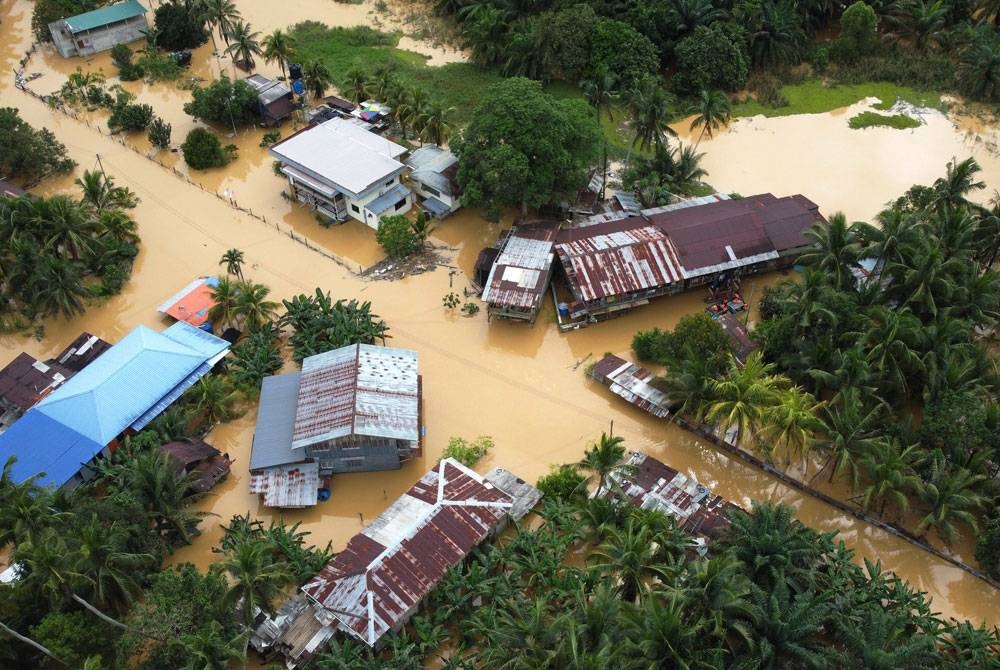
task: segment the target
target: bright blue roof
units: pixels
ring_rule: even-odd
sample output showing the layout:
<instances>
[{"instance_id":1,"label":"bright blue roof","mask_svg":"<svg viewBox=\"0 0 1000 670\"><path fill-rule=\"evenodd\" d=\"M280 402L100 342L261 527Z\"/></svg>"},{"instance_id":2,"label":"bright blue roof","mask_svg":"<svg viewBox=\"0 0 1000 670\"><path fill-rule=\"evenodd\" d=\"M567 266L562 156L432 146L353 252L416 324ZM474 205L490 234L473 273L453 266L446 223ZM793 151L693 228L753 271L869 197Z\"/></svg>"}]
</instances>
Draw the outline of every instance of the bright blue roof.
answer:
<instances>
[{"instance_id":1,"label":"bright blue roof","mask_svg":"<svg viewBox=\"0 0 1000 670\"><path fill-rule=\"evenodd\" d=\"M214 357L228 348L228 342L179 321L161 334L140 326L57 389L36 406L37 410L99 444L105 445L157 405Z\"/></svg>"},{"instance_id":2,"label":"bright blue roof","mask_svg":"<svg viewBox=\"0 0 1000 670\"><path fill-rule=\"evenodd\" d=\"M80 470L82 464L88 462L105 447L97 443L35 409L31 409L0 436L0 463L4 463L12 454L18 458L12 469L13 481L19 483L38 473L46 473L37 481L41 485L62 486Z\"/></svg>"}]
</instances>

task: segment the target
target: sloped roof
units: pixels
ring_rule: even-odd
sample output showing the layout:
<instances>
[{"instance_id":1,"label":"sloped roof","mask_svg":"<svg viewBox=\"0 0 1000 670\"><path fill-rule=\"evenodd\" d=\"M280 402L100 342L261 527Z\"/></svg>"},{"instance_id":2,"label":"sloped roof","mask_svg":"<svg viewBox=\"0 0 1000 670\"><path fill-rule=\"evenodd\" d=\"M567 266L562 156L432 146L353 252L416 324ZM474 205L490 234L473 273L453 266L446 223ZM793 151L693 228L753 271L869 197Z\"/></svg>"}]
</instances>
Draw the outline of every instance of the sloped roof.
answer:
<instances>
[{"instance_id":1,"label":"sloped roof","mask_svg":"<svg viewBox=\"0 0 1000 670\"><path fill-rule=\"evenodd\" d=\"M73 371L65 369L57 364L47 364L37 360L28 354L22 352L0 371L0 400L18 407L22 411L26 411L36 404L39 400L73 375Z\"/></svg>"},{"instance_id":2,"label":"sloped roof","mask_svg":"<svg viewBox=\"0 0 1000 670\"><path fill-rule=\"evenodd\" d=\"M302 587L302 591L335 617L340 630L372 646L387 632L401 623L412 608L424 598L452 566L456 565L498 525L513 505L513 497L453 459L444 459L366 528L350 540L346 548L327 564L320 573Z\"/></svg>"},{"instance_id":3,"label":"sloped roof","mask_svg":"<svg viewBox=\"0 0 1000 670\"><path fill-rule=\"evenodd\" d=\"M411 350L356 344L306 358L303 362L296 409L292 448L298 448L350 435L418 441L419 389L417 370L417 353Z\"/></svg>"},{"instance_id":4,"label":"sloped roof","mask_svg":"<svg viewBox=\"0 0 1000 670\"><path fill-rule=\"evenodd\" d=\"M545 222L518 226L511 230L492 266L481 299L492 306L537 310L544 297L554 258L552 250L559 228L559 222Z\"/></svg>"},{"instance_id":5,"label":"sloped roof","mask_svg":"<svg viewBox=\"0 0 1000 670\"><path fill-rule=\"evenodd\" d=\"M172 317L178 321L183 321L195 326L200 326L208 321L208 312L216 303L212 295L219 282L218 278L214 276L208 276L195 279L158 307L157 311Z\"/></svg>"},{"instance_id":6,"label":"sloped roof","mask_svg":"<svg viewBox=\"0 0 1000 670\"><path fill-rule=\"evenodd\" d=\"M374 214L379 216L395 205L399 201L408 197L411 193L410 189L401 184L395 184L393 187L367 204L364 207Z\"/></svg>"},{"instance_id":7,"label":"sloped roof","mask_svg":"<svg viewBox=\"0 0 1000 670\"><path fill-rule=\"evenodd\" d=\"M12 479L19 484L35 474L44 473L37 481L41 486L52 485L59 488L72 478L80 469L82 464L88 462L105 447L105 443L98 443L39 411L37 407L30 410L0 435L0 464L5 463L10 456L15 456L17 460L12 469Z\"/></svg>"},{"instance_id":8,"label":"sloped roof","mask_svg":"<svg viewBox=\"0 0 1000 670\"><path fill-rule=\"evenodd\" d=\"M262 380L256 426L252 444L249 467L250 471L298 462L304 458L301 450L293 450L291 445L295 419L301 372L292 372L287 374L268 376Z\"/></svg>"},{"instance_id":9,"label":"sloped roof","mask_svg":"<svg viewBox=\"0 0 1000 670\"><path fill-rule=\"evenodd\" d=\"M445 194L452 195L457 192L457 185L455 181L458 159L454 154L436 145L426 145L413 151L406 161L406 165L412 169L410 179L428 185Z\"/></svg>"},{"instance_id":10,"label":"sloped roof","mask_svg":"<svg viewBox=\"0 0 1000 670\"><path fill-rule=\"evenodd\" d=\"M359 195L375 184L400 172L404 166L397 159L407 151L404 147L359 127L350 121L340 118L334 118L321 124L304 129L271 147L268 152L282 162L288 162L309 172L312 176L327 181L350 194Z\"/></svg>"},{"instance_id":11,"label":"sloped roof","mask_svg":"<svg viewBox=\"0 0 1000 670\"><path fill-rule=\"evenodd\" d=\"M179 321L161 334L142 326L138 327L37 405L38 411L102 445L106 444L131 425L211 359L228 350L228 342Z\"/></svg>"},{"instance_id":12,"label":"sloped roof","mask_svg":"<svg viewBox=\"0 0 1000 670\"><path fill-rule=\"evenodd\" d=\"M147 10L136 0L127 0L123 2L110 5L65 19L67 25L72 33L77 33L143 15Z\"/></svg>"}]
</instances>

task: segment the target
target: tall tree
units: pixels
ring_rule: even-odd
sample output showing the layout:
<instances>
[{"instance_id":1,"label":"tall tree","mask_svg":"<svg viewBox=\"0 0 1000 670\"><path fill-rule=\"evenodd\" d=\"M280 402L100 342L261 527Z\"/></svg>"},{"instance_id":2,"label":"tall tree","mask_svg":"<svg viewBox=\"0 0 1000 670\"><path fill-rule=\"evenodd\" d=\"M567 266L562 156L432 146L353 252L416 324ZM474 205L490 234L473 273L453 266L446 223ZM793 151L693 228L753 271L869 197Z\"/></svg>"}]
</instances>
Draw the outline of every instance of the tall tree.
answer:
<instances>
[{"instance_id":1,"label":"tall tree","mask_svg":"<svg viewBox=\"0 0 1000 670\"><path fill-rule=\"evenodd\" d=\"M283 585L289 581L290 576L285 563L275 558L266 544L258 542L244 542L239 544L220 561L213 566L214 569L228 574L230 578L230 588L226 596L226 603L240 612L244 625L249 628L252 624L257 607L273 614L272 604L280 592Z\"/></svg>"},{"instance_id":2,"label":"tall tree","mask_svg":"<svg viewBox=\"0 0 1000 670\"><path fill-rule=\"evenodd\" d=\"M740 366L734 357L731 358L730 367L725 377L712 383L713 398L706 413L706 421L717 422L724 431L735 430L733 443L739 445L749 433L754 433L763 423L764 418L779 401L781 388L787 385L787 379L773 375L775 365L765 362L760 351L754 351L747 359L744 365ZM759 445L759 436L754 435L754 443Z\"/></svg>"},{"instance_id":3,"label":"tall tree","mask_svg":"<svg viewBox=\"0 0 1000 670\"><path fill-rule=\"evenodd\" d=\"M640 81L630 95L628 107L631 116L630 121L635 136L631 144L645 151L666 146L668 136L676 137L676 132L668 125L672 115L670 108L670 97L656 77L648 76Z\"/></svg>"},{"instance_id":4,"label":"tall tree","mask_svg":"<svg viewBox=\"0 0 1000 670\"><path fill-rule=\"evenodd\" d=\"M239 248L231 248L224 253L221 258L219 264L225 265L227 274L236 276L242 282L244 278L242 271L242 266L245 261L244 253Z\"/></svg>"},{"instance_id":5,"label":"tall tree","mask_svg":"<svg viewBox=\"0 0 1000 670\"><path fill-rule=\"evenodd\" d=\"M254 56L259 56L263 54L260 42L260 33L252 30L250 24L241 20L236 20L231 26L227 34L228 38L225 52L237 60L244 61L252 72L255 67Z\"/></svg>"},{"instance_id":6,"label":"tall tree","mask_svg":"<svg viewBox=\"0 0 1000 670\"><path fill-rule=\"evenodd\" d=\"M202 15L213 39L213 47L216 47L214 31L217 29L228 47L231 33L235 25L242 17L233 0L200 0Z\"/></svg>"},{"instance_id":7,"label":"tall tree","mask_svg":"<svg viewBox=\"0 0 1000 670\"><path fill-rule=\"evenodd\" d=\"M716 90L712 91L702 90L697 100L692 106L690 111L695 115L690 127L692 131L700 127L701 131L695 145L695 151L706 132L711 139L714 131L725 126L731 119L732 112L728 96L724 92Z\"/></svg>"},{"instance_id":8,"label":"tall tree","mask_svg":"<svg viewBox=\"0 0 1000 670\"><path fill-rule=\"evenodd\" d=\"M627 474L627 470L622 465L625 455L624 438L620 436L610 436L606 433L602 432L600 440L592 445L585 453L584 458L577 464L580 469L590 472L597 476L598 482L597 495L599 496L609 489L610 478L613 473Z\"/></svg>"},{"instance_id":9,"label":"tall tree","mask_svg":"<svg viewBox=\"0 0 1000 670\"><path fill-rule=\"evenodd\" d=\"M286 65L296 54L295 44L295 39L285 32L280 29L276 29L266 36L261 43L262 49L261 53L266 63L278 62L283 78L286 76Z\"/></svg>"},{"instance_id":10,"label":"tall tree","mask_svg":"<svg viewBox=\"0 0 1000 670\"><path fill-rule=\"evenodd\" d=\"M328 68L319 59L313 59L306 62L303 66L302 71L304 83L307 89L313 97L314 101L322 98L333 83L333 78Z\"/></svg>"}]
</instances>

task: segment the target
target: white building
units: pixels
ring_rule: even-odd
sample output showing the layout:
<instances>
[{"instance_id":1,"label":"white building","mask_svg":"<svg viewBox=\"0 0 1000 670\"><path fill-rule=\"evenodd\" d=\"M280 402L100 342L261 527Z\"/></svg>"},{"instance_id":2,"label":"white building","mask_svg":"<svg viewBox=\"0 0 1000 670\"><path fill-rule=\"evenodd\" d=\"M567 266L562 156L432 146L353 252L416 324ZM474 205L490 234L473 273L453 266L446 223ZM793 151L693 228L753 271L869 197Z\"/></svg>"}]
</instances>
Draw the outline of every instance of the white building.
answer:
<instances>
[{"instance_id":1,"label":"white building","mask_svg":"<svg viewBox=\"0 0 1000 670\"><path fill-rule=\"evenodd\" d=\"M86 56L111 49L119 43L128 43L142 38L149 27L145 17L146 9L136 0L127 1L110 5L82 14L53 22L48 27L56 48L63 57Z\"/></svg>"},{"instance_id":2,"label":"white building","mask_svg":"<svg viewBox=\"0 0 1000 670\"><path fill-rule=\"evenodd\" d=\"M415 192L423 198L422 207L435 217L444 217L460 208L459 198L460 194L456 179L458 167L458 159L454 154L436 145L426 145L414 151L405 162L411 170L409 181Z\"/></svg>"},{"instance_id":3,"label":"white building","mask_svg":"<svg viewBox=\"0 0 1000 670\"><path fill-rule=\"evenodd\" d=\"M399 160L405 152L405 148L367 130L367 124L353 119L334 118L319 125L307 128L274 145L269 151L281 164L281 171L288 179L293 193L297 199L331 221L342 222L351 217L377 230L381 216L403 214L410 209L413 200L412 191L400 182L406 166Z\"/></svg>"}]
</instances>

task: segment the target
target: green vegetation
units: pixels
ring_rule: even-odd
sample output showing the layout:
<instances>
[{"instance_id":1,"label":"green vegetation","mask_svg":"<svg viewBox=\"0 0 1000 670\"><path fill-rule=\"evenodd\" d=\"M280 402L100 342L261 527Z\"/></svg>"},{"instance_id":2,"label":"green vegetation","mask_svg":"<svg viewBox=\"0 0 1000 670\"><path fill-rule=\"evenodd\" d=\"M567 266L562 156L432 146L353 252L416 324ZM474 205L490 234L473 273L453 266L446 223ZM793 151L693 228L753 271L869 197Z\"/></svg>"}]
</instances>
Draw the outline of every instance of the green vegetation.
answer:
<instances>
[{"instance_id":1,"label":"green vegetation","mask_svg":"<svg viewBox=\"0 0 1000 670\"><path fill-rule=\"evenodd\" d=\"M46 128L37 130L21 119L17 108L3 107L0 111L0 178L17 180L26 183L35 182L52 173L67 173L77 164L66 155L66 147L55 138L54 134Z\"/></svg>"},{"instance_id":2,"label":"green vegetation","mask_svg":"<svg viewBox=\"0 0 1000 670\"><path fill-rule=\"evenodd\" d=\"M9 331L23 330L30 321L55 315L70 316L82 313L91 297L113 295L119 292L131 273L132 262L139 250L135 223L123 210L135 206L137 199L128 188L115 186L114 181L98 172L85 172L78 182L83 198L76 200L64 194L41 199L28 195L16 198L0 197L0 224L3 242L0 248L0 263L5 270L0 311L0 330Z\"/></svg>"},{"instance_id":3,"label":"green vegetation","mask_svg":"<svg viewBox=\"0 0 1000 670\"><path fill-rule=\"evenodd\" d=\"M233 81L224 75L214 81L207 87L198 87L192 90L192 100L184 105L184 112L198 119L234 129L254 124L257 119L257 94L254 88L242 80Z\"/></svg>"},{"instance_id":4,"label":"green vegetation","mask_svg":"<svg viewBox=\"0 0 1000 670\"><path fill-rule=\"evenodd\" d=\"M225 166L235 157L228 147L223 147L217 136L206 128L195 128L190 131L181 147L186 162L192 169L206 169Z\"/></svg>"},{"instance_id":5,"label":"green vegetation","mask_svg":"<svg viewBox=\"0 0 1000 670\"><path fill-rule=\"evenodd\" d=\"M302 294L282 301L286 311L278 322L281 327L291 327L293 332L289 340L295 361L300 361L309 356L352 344L374 344L380 339L384 345L389 329L388 325L371 311L371 303L354 300L340 300L333 302L328 294L317 288L313 296Z\"/></svg>"},{"instance_id":6,"label":"green vegetation","mask_svg":"<svg viewBox=\"0 0 1000 670\"><path fill-rule=\"evenodd\" d=\"M269 131L264 134L259 145L262 148L267 148L277 143L281 138L281 130L275 130L273 131Z\"/></svg>"},{"instance_id":7,"label":"green vegetation","mask_svg":"<svg viewBox=\"0 0 1000 670\"><path fill-rule=\"evenodd\" d=\"M494 447L494 442L490 436L480 436L471 441L458 437L452 437L442 453L442 458L452 458L466 466L471 468Z\"/></svg>"},{"instance_id":8,"label":"green vegetation","mask_svg":"<svg viewBox=\"0 0 1000 670\"><path fill-rule=\"evenodd\" d=\"M119 78L123 81L131 81L141 79L145 73L143 67L133 62L133 52L126 44L116 44L111 51L112 61L119 69Z\"/></svg>"},{"instance_id":9,"label":"green vegetation","mask_svg":"<svg viewBox=\"0 0 1000 670\"><path fill-rule=\"evenodd\" d=\"M392 215L381 218L376 234L376 240L389 257L396 258L402 258L410 255L420 249L422 243L409 220L404 215Z\"/></svg>"},{"instance_id":10,"label":"green vegetation","mask_svg":"<svg viewBox=\"0 0 1000 670\"><path fill-rule=\"evenodd\" d=\"M108 127L113 132L122 131L131 132L145 130L150 124L154 117L153 108L147 104L139 104L126 101L120 101L112 107L110 116L108 120Z\"/></svg>"},{"instance_id":11,"label":"green vegetation","mask_svg":"<svg viewBox=\"0 0 1000 670\"><path fill-rule=\"evenodd\" d=\"M870 111L865 111L851 118L848 123L850 128L855 129L860 129L872 127L883 126L898 129L910 129L918 127L922 124L920 121L904 114L898 114L889 116Z\"/></svg>"},{"instance_id":12,"label":"green vegetation","mask_svg":"<svg viewBox=\"0 0 1000 670\"><path fill-rule=\"evenodd\" d=\"M798 114L822 113L849 106L865 98L876 97L890 107L899 99L920 107L941 107L942 103L937 95L918 91L912 88L883 82L874 82L859 84L831 84L819 79L811 79L800 83L780 87L780 95L787 101L787 105L776 108L766 106L752 99L733 105L733 116L747 116L762 115L771 117Z\"/></svg>"},{"instance_id":13,"label":"green vegetation","mask_svg":"<svg viewBox=\"0 0 1000 670\"><path fill-rule=\"evenodd\" d=\"M171 141L172 125L157 117L151 121L149 128L148 138L152 145L161 149L168 148Z\"/></svg>"},{"instance_id":14,"label":"green vegetation","mask_svg":"<svg viewBox=\"0 0 1000 670\"><path fill-rule=\"evenodd\" d=\"M658 328L646 331L640 331L633 337L632 348L639 360L655 362L672 370L679 369L688 364L695 363L707 365L710 370L721 373L726 369L732 350L731 341L718 322L706 313L684 315L678 322L673 331L663 331Z\"/></svg>"},{"instance_id":15,"label":"green vegetation","mask_svg":"<svg viewBox=\"0 0 1000 670\"><path fill-rule=\"evenodd\" d=\"M458 180L463 189L463 205L484 207L488 218L496 220L502 207L520 206L523 211L554 201L562 194L573 191L583 182L588 168L598 155L599 134L590 111L582 100L559 100L543 92L539 83L523 78L510 78L490 88L476 108L470 123L461 136L452 142L452 149L458 157Z\"/></svg>"},{"instance_id":16,"label":"green vegetation","mask_svg":"<svg viewBox=\"0 0 1000 670\"><path fill-rule=\"evenodd\" d=\"M196 48L208 41L208 36L204 28L204 22L199 4L193 0L180 0L178 1L159 4L154 13L154 27L156 43L160 46L170 51L177 51Z\"/></svg>"},{"instance_id":17,"label":"green vegetation","mask_svg":"<svg viewBox=\"0 0 1000 670\"><path fill-rule=\"evenodd\" d=\"M50 23L60 19L65 18L96 9L104 3L100 0L37 0L34 4L32 16L32 31L39 42L51 42L51 35L48 27Z\"/></svg>"}]
</instances>

